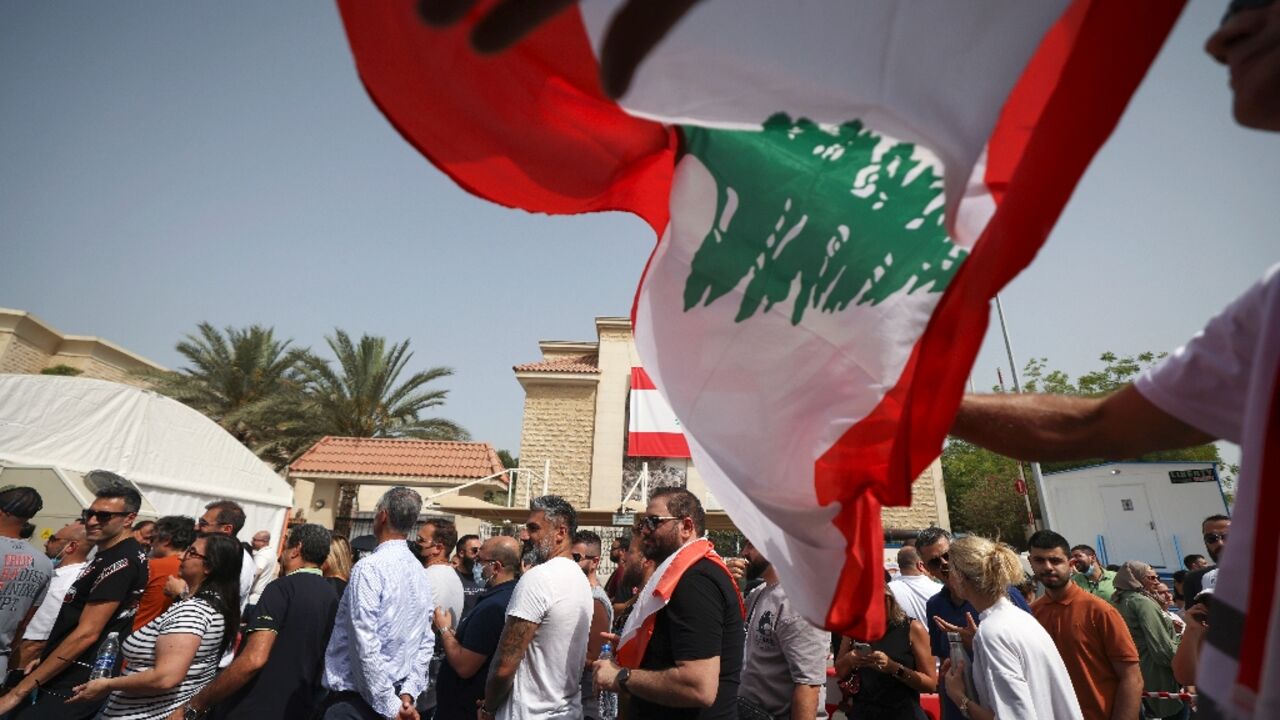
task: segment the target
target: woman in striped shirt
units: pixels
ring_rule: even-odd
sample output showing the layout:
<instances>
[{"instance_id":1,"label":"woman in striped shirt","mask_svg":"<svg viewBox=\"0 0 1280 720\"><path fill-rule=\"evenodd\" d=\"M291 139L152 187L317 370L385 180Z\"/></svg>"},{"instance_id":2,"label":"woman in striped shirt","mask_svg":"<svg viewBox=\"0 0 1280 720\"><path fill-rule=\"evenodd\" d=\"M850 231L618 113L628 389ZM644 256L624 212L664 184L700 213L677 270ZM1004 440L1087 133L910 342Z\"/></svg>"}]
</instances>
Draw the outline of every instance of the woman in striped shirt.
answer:
<instances>
[{"instance_id":1,"label":"woman in striped shirt","mask_svg":"<svg viewBox=\"0 0 1280 720\"><path fill-rule=\"evenodd\" d=\"M161 615L130 635L121 646L127 669L119 677L94 680L77 687L69 702L98 700L111 693L99 717L122 720L145 720L166 718L214 678L221 655L233 637L239 622L239 577L243 555L241 547L233 538L223 535L209 535L196 540L183 554L179 573L190 588L190 598L174 604Z\"/></svg>"}]
</instances>

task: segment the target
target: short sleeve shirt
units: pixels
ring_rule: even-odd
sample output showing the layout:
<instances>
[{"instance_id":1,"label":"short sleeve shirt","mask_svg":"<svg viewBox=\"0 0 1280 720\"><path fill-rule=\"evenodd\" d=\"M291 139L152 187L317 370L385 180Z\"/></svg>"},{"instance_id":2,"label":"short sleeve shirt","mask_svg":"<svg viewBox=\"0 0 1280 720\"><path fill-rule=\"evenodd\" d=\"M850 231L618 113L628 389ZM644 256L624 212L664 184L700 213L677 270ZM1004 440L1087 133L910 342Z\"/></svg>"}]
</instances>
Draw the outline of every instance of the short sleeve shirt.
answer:
<instances>
[{"instance_id":1,"label":"short sleeve shirt","mask_svg":"<svg viewBox=\"0 0 1280 720\"><path fill-rule=\"evenodd\" d=\"M565 557L555 557L533 568L522 576L513 592L507 611L509 617L537 623L538 627L515 674L510 697L498 710L497 720L520 720L536 718L540 720L576 719L581 717L580 678L585 662L593 607L589 583L578 564Z\"/></svg>"},{"instance_id":2,"label":"short sleeve shirt","mask_svg":"<svg viewBox=\"0 0 1280 720\"><path fill-rule=\"evenodd\" d=\"M140 544L130 536L115 545L98 553L85 567L69 589L44 650L45 658L79 625L82 613L88 602L118 602L117 608L98 636L76 660L91 667L101 641L111 632L116 632L123 639L132 631L132 621L149 577L147 559ZM57 682L87 679L89 670L80 665L72 665L57 678Z\"/></svg>"},{"instance_id":3,"label":"short sleeve shirt","mask_svg":"<svg viewBox=\"0 0 1280 720\"><path fill-rule=\"evenodd\" d=\"M468 678L461 678L447 662L441 667L438 680L438 703L434 720L474 720L476 713L476 701L483 698L485 683L489 673L491 659L496 651L504 627L508 604L516 585L515 581L509 581L488 589L479 598L476 605L457 627L456 639L463 648L486 658L475 674Z\"/></svg>"},{"instance_id":4,"label":"short sleeve shirt","mask_svg":"<svg viewBox=\"0 0 1280 720\"><path fill-rule=\"evenodd\" d=\"M276 635L266 662L261 669L230 697L216 706L213 718L309 718L317 703L326 647L333 628L339 599L333 587L318 573L303 570L274 580L266 586L259 600L255 614L245 633L245 642L255 633L268 632Z\"/></svg>"},{"instance_id":5,"label":"short sleeve shirt","mask_svg":"<svg viewBox=\"0 0 1280 720\"><path fill-rule=\"evenodd\" d=\"M1064 598L1058 602L1045 595L1032 604L1032 613L1056 644L1069 675L1085 718L1110 718L1120 678L1111 663L1135 663L1139 660L1136 646L1124 620L1113 605L1069 582Z\"/></svg>"},{"instance_id":6,"label":"short sleeve shirt","mask_svg":"<svg viewBox=\"0 0 1280 720\"><path fill-rule=\"evenodd\" d=\"M22 623L31 607L42 599L46 592L53 574L53 568L49 559L42 553L37 552L28 542L15 538L0 538L0 553L4 554L0 568L0 654L0 670L4 667L11 644L18 627Z\"/></svg>"},{"instance_id":7,"label":"short sleeve shirt","mask_svg":"<svg viewBox=\"0 0 1280 720\"><path fill-rule=\"evenodd\" d=\"M939 617L950 623L963 627L967 624L966 614L971 614L976 623L981 623L980 615L972 605L966 601L957 605L945 584L942 589L926 602L926 611L928 619L926 623L929 633L932 654L940 660L950 658L950 647L946 632L937 626L934 618ZM939 676L938 686L943 720L961 720L963 716L945 691L945 681ZM1016 587L1010 586L1007 590L1006 595L1013 605L1030 614L1030 609L1021 593Z\"/></svg>"},{"instance_id":8,"label":"short sleeve shirt","mask_svg":"<svg viewBox=\"0 0 1280 720\"><path fill-rule=\"evenodd\" d=\"M795 685L812 685L825 689L830 633L814 626L797 613L781 585L767 583L758 587L748 598L745 652L739 692L743 697L777 717L789 717ZM817 718L826 718L825 705L820 696Z\"/></svg>"},{"instance_id":9,"label":"short sleeve shirt","mask_svg":"<svg viewBox=\"0 0 1280 720\"><path fill-rule=\"evenodd\" d=\"M655 614L654 631L640 664L641 669L661 670L674 667L676 662L720 657L720 675L717 697L712 706L704 709L667 707L632 696L632 717L664 720L726 718L737 718L737 699L745 638L742 613L736 589L727 573L709 559L701 559L684 572L666 606Z\"/></svg>"},{"instance_id":10,"label":"short sleeve shirt","mask_svg":"<svg viewBox=\"0 0 1280 720\"><path fill-rule=\"evenodd\" d=\"M198 595L192 599L176 603L163 614L127 638L121 647L125 662L123 676L154 669L157 662L157 641L165 635L193 635L201 638L198 648L185 676L177 686L159 693L129 694L117 691L110 695L100 717L116 720L138 720L167 717L171 712L186 702L213 679L217 671L221 645L226 630L224 616L208 601Z\"/></svg>"}]
</instances>

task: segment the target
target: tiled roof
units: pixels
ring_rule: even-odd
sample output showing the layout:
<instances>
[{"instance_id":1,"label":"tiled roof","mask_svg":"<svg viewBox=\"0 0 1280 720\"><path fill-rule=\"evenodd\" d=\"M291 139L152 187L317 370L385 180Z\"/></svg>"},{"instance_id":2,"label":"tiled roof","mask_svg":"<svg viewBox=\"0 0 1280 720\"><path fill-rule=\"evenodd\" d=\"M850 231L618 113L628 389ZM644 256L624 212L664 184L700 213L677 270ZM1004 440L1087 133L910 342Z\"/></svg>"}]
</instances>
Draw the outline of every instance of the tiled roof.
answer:
<instances>
[{"instance_id":1,"label":"tiled roof","mask_svg":"<svg viewBox=\"0 0 1280 720\"><path fill-rule=\"evenodd\" d=\"M362 475L384 475L414 477L479 479L502 471L503 466L494 448L489 443L401 439L360 438L325 436L290 465L290 471ZM502 476L498 481L505 482L507 476Z\"/></svg>"},{"instance_id":2,"label":"tiled roof","mask_svg":"<svg viewBox=\"0 0 1280 720\"><path fill-rule=\"evenodd\" d=\"M514 372L548 372L591 373L596 374L600 372L598 362L598 353L587 354L546 360L514 366Z\"/></svg>"}]
</instances>

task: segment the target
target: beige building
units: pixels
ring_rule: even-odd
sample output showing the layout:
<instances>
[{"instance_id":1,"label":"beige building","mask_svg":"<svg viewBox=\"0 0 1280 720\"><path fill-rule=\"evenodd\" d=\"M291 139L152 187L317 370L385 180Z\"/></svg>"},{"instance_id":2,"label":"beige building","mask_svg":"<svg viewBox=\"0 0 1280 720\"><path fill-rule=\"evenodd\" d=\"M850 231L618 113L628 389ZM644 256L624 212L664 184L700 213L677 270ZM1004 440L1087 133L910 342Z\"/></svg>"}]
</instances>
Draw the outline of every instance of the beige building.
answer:
<instances>
[{"instance_id":1,"label":"beige building","mask_svg":"<svg viewBox=\"0 0 1280 720\"><path fill-rule=\"evenodd\" d=\"M145 386L134 373L165 369L158 364L99 337L63 334L28 312L0 307L0 373L23 374L38 374L47 369L65 366L79 370L81 376L141 386Z\"/></svg>"},{"instance_id":2,"label":"beige building","mask_svg":"<svg viewBox=\"0 0 1280 720\"><path fill-rule=\"evenodd\" d=\"M606 507L618 505L623 495L638 476L641 464L647 461L655 484L682 484L701 498L708 509L720 509L691 461L679 458L626 458L627 416L631 367L640 365L627 317L597 317L595 342L541 341L542 360L514 367L515 376L525 390L520 458L521 470L539 476L533 485L540 491L542 470L549 463L548 491L561 495L579 507ZM934 525L950 528L940 462L936 460L914 483L912 506L883 510L884 528L916 529ZM515 490L518 505L526 500L525 481L523 477Z\"/></svg>"},{"instance_id":3,"label":"beige building","mask_svg":"<svg viewBox=\"0 0 1280 720\"><path fill-rule=\"evenodd\" d=\"M341 437L326 436L289 465L288 479L294 486L295 520L317 523L352 536L366 533L377 501L388 488L397 485L415 488L428 502L435 495L439 500L456 501L459 496L473 500L504 504L507 498L507 484L503 466L494 448L489 443L401 439ZM459 534L477 533L480 521L458 516ZM423 515L444 515L427 502L423 509Z\"/></svg>"}]
</instances>

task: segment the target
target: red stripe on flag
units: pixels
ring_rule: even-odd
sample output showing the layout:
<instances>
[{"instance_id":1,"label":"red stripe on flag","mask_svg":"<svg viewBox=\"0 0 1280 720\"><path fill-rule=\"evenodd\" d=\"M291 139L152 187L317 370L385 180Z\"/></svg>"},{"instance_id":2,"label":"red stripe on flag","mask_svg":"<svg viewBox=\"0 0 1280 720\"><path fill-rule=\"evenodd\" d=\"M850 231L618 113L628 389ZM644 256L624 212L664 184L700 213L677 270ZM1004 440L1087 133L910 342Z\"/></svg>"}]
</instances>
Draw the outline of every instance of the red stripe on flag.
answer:
<instances>
[{"instance_id":1,"label":"red stripe on flag","mask_svg":"<svg viewBox=\"0 0 1280 720\"><path fill-rule=\"evenodd\" d=\"M417 0L339 0L338 4L360 77L374 103L408 142L468 192L506 206L538 212L569 214L608 210L630 211L644 219L660 235L666 227L676 136L660 124L626 115L599 87L598 66L578 12L562 12L505 53L485 57L474 52L467 38L476 20L495 3L479 2L466 20L444 30L426 26L416 14Z\"/></svg>"},{"instance_id":2,"label":"red stripe on flag","mask_svg":"<svg viewBox=\"0 0 1280 720\"><path fill-rule=\"evenodd\" d=\"M656 390L656 386L643 368L633 365L631 373L631 390Z\"/></svg>"},{"instance_id":3,"label":"red stripe on flag","mask_svg":"<svg viewBox=\"0 0 1280 720\"><path fill-rule=\"evenodd\" d=\"M1043 95L1043 111L1027 137L1019 138L1007 134L1017 124L1000 122L990 144L988 155L1017 154L1003 198L967 261L963 264L941 300L898 383L868 416L848 430L815 464L815 484L819 503L841 502L845 505L834 521L846 538L848 553L827 618L828 627L866 638L883 634L883 584L879 564L866 564L882 545L877 502L860 494L864 488L887 505L909 505L912 482L937 456L958 407L967 376L986 331L990 299L1034 258L1096 151L1110 134L1184 6L1184 2L1133 3L1084 2L1075 41L1056 76L1056 87L1045 93L1038 83L1055 81L1055 77L1027 76L1017 87L1006 109L1025 115L1033 110L1027 92ZM1045 52L1061 52L1054 44L1072 36L1069 25L1049 32ZM1057 69L1052 61L1031 62L1028 71L1045 72ZM1077 17L1068 12L1059 23L1074 23Z\"/></svg>"},{"instance_id":4,"label":"red stripe on flag","mask_svg":"<svg viewBox=\"0 0 1280 720\"><path fill-rule=\"evenodd\" d=\"M689 458L691 455L688 443L683 433L647 432L628 432L628 456L647 457Z\"/></svg>"},{"instance_id":5,"label":"red stripe on flag","mask_svg":"<svg viewBox=\"0 0 1280 720\"><path fill-rule=\"evenodd\" d=\"M1256 695L1261 692L1261 676L1268 662L1267 653L1274 602L1273 580L1280 555L1280 523L1260 520L1275 518L1280 512L1280 486L1266 480L1280 477L1280 366L1273 381L1267 425L1262 443L1259 472L1256 476L1260 481L1258 501L1256 507L1245 510L1254 514L1254 537L1251 544L1253 553L1244 626L1238 663L1237 683L1249 689Z\"/></svg>"}]
</instances>

